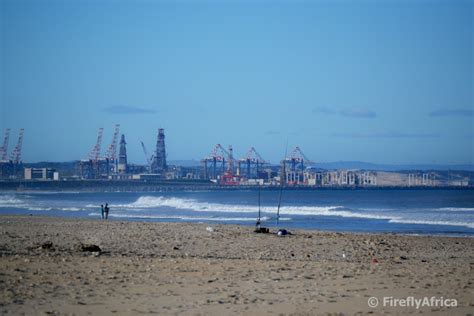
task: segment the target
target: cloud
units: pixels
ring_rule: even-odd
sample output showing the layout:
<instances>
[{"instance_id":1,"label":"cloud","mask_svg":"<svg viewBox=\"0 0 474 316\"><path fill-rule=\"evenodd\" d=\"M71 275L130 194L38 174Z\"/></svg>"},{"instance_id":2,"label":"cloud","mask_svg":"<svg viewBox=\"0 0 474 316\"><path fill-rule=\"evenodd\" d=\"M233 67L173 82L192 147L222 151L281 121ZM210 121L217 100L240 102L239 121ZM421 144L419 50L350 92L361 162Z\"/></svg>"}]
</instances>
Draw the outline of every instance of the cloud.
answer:
<instances>
[{"instance_id":1,"label":"cloud","mask_svg":"<svg viewBox=\"0 0 474 316\"><path fill-rule=\"evenodd\" d=\"M446 117L450 116L465 117L473 117L474 115L474 110L470 109L439 109L441 110L432 111L430 114L431 117Z\"/></svg>"},{"instance_id":2,"label":"cloud","mask_svg":"<svg viewBox=\"0 0 474 316\"><path fill-rule=\"evenodd\" d=\"M157 112L155 111L150 109L137 107L133 106L119 105L113 105L115 106L111 106L104 108L104 111L113 114L151 114Z\"/></svg>"},{"instance_id":3,"label":"cloud","mask_svg":"<svg viewBox=\"0 0 474 316\"><path fill-rule=\"evenodd\" d=\"M336 137L353 138L404 138L408 139L421 138L427 139L428 138L439 138L440 136L439 134L427 133L415 133L395 132L374 132L370 133L335 133L330 136Z\"/></svg>"},{"instance_id":4,"label":"cloud","mask_svg":"<svg viewBox=\"0 0 474 316\"><path fill-rule=\"evenodd\" d=\"M339 115L344 117L359 118L375 118L377 115L375 111L368 109L361 108L345 109L333 109L326 107L318 107L312 110L314 114L335 115Z\"/></svg>"},{"instance_id":5,"label":"cloud","mask_svg":"<svg viewBox=\"0 0 474 316\"><path fill-rule=\"evenodd\" d=\"M348 117L361 118L375 118L376 116L376 112L371 110L365 109L350 109L348 110L342 110L340 111L340 115Z\"/></svg>"}]
</instances>

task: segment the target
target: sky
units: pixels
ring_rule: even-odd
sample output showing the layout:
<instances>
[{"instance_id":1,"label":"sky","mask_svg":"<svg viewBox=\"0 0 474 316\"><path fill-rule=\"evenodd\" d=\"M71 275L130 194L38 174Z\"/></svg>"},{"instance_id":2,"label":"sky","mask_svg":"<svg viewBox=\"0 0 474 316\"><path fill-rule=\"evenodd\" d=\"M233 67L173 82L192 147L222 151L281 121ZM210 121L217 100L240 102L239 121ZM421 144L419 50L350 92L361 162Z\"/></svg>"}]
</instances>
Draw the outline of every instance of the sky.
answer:
<instances>
[{"instance_id":1,"label":"sky","mask_svg":"<svg viewBox=\"0 0 474 316\"><path fill-rule=\"evenodd\" d=\"M215 144L232 145L237 158L244 156L253 145L264 159L276 163L297 145L313 162L350 161L396 164L473 164L474 158L474 1L386 1L96 1L76 0L50 1L0 0L0 129L11 128L10 152L15 145L19 128L24 128L23 161L69 161L87 158L96 141L98 128L104 127L103 152L112 139L114 124L119 124L127 142L129 161L144 164L146 160L139 141L144 141L150 152L154 149L158 128L165 128L168 160L198 160L208 155Z\"/></svg>"}]
</instances>

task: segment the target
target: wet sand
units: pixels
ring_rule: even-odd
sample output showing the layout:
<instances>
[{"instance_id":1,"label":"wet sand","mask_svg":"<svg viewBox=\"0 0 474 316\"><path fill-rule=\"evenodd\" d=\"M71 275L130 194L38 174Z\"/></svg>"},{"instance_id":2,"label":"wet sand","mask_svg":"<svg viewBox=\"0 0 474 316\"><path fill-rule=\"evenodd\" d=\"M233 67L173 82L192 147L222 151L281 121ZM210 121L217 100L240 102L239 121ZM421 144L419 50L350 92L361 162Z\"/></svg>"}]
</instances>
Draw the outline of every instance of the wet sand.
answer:
<instances>
[{"instance_id":1,"label":"wet sand","mask_svg":"<svg viewBox=\"0 0 474 316\"><path fill-rule=\"evenodd\" d=\"M251 315L280 314L396 314L414 313L448 315L466 315L474 312L474 238L468 238L340 233L296 230L291 236L278 237L274 234L254 234L251 227L240 226L179 223L126 222L45 217L2 216L0 222L0 314L29 314L121 315L154 313L163 314L208 315L241 314ZM383 306L383 296L397 298L413 297L420 299L432 297L457 300L458 307L429 306L415 307ZM369 297L378 297L379 305L373 309L367 305ZM87 245L100 246L101 251L87 251ZM214 231L206 230L209 225Z\"/></svg>"}]
</instances>

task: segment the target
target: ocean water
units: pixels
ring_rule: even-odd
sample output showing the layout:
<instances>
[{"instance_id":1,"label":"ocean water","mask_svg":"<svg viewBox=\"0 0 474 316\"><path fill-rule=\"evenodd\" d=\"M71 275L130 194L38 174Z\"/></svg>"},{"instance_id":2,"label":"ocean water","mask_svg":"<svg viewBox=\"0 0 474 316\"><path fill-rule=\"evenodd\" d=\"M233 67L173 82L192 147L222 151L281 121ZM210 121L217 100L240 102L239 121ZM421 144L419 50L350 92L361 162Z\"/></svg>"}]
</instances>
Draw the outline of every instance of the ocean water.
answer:
<instances>
[{"instance_id":1,"label":"ocean water","mask_svg":"<svg viewBox=\"0 0 474 316\"><path fill-rule=\"evenodd\" d=\"M332 231L392 233L466 236L474 236L474 191L470 190L333 190L289 191L283 190L279 226L289 229L298 228ZM197 222L254 225L258 214L258 191L178 191L159 193L90 193L76 192L36 193L32 192L18 193L0 193L0 214L24 214L90 218L100 220L100 204L110 203L110 220L132 221ZM276 217L279 191L261 190L261 213L263 224L268 227L276 227Z\"/></svg>"}]
</instances>

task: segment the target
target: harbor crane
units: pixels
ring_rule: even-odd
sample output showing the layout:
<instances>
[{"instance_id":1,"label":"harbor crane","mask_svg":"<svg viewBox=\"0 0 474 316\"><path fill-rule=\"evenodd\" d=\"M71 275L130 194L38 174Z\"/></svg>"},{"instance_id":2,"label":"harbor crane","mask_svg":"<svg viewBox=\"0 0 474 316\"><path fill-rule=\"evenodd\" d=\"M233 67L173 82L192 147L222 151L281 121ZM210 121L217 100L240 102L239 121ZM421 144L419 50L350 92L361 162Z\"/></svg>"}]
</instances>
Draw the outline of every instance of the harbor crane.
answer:
<instances>
[{"instance_id":1,"label":"harbor crane","mask_svg":"<svg viewBox=\"0 0 474 316\"><path fill-rule=\"evenodd\" d=\"M290 166L290 171L296 171L297 167L299 166L302 172L304 169L305 164L314 164L314 162L307 158L300 148L300 147L296 146L290 154L286 157L284 159L282 162L285 164L289 164Z\"/></svg>"},{"instance_id":2,"label":"harbor crane","mask_svg":"<svg viewBox=\"0 0 474 316\"><path fill-rule=\"evenodd\" d=\"M14 149L11 155L11 159L12 163L17 165L21 163L22 146L24 133L24 129L22 127L19 132L18 140L17 144Z\"/></svg>"},{"instance_id":3,"label":"harbor crane","mask_svg":"<svg viewBox=\"0 0 474 316\"><path fill-rule=\"evenodd\" d=\"M5 130L3 144L1 148L0 146L0 160L5 161L9 160L8 159L8 147L10 132L11 131L10 128L6 128Z\"/></svg>"},{"instance_id":4,"label":"harbor crane","mask_svg":"<svg viewBox=\"0 0 474 316\"><path fill-rule=\"evenodd\" d=\"M107 165L107 174L108 174L111 168L114 174L117 169L117 158L116 154L117 148L117 141L119 133L120 128L120 124L116 124L114 129L114 133L112 139L111 144L108 146L105 159L106 159ZM112 169L111 167L110 169L110 164L112 164Z\"/></svg>"},{"instance_id":5,"label":"harbor crane","mask_svg":"<svg viewBox=\"0 0 474 316\"><path fill-rule=\"evenodd\" d=\"M315 163L306 157L306 156L297 145L288 156L284 158L281 162L281 172L280 179L285 179L285 183L295 184L299 183L304 178L304 174L305 164L313 164Z\"/></svg>"},{"instance_id":6,"label":"harbor crane","mask_svg":"<svg viewBox=\"0 0 474 316\"><path fill-rule=\"evenodd\" d=\"M242 168L241 170L242 165L244 165L246 169L246 176L249 180L253 177L258 178L259 171L261 166L268 163L268 162L264 160L260 154L258 153L254 147L251 147L250 149L244 157L238 160L238 174L242 176Z\"/></svg>"},{"instance_id":7,"label":"harbor crane","mask_svg":"<svg viewBox=\"0 0 474 316\"><path fill-rule=\"evenodd\" d=\"M218 179L218 169L221 176L225 174L232 177L234 174L234 166L235 162L233 156L233 149L230 144L227 151L221 144L216 144L210 154L200 161L203 163L204 175L205 178ZM210 162L210 171L208 165L208 164Z\"/></svg>"},{"instance_id":8,"label":"harbor crane","mask_svg":"<svg viewBox=\"0 0 474 316\"><path fill-rule=\"evenodd\" d=\"M154 157L154 155L149 156L148 152L145 145L143 141L141 141L141 145L147 162L148 172L151 173L152 164Z\"/></svg>"},{"instance_id":9,"label":"harbor crane","mask_svg":"<svg viewBox=\"0 0 474 316\"><path fill-rule=\"evenodd\" d=\"M100 152L103 134L103 128L99 128L98 130L96 143L92 149L89 154L88 159L84 159L80 161L81 177L84 178L98 178L100 173L99 166L100 168Z\"/></svg>"}]
</instances>

